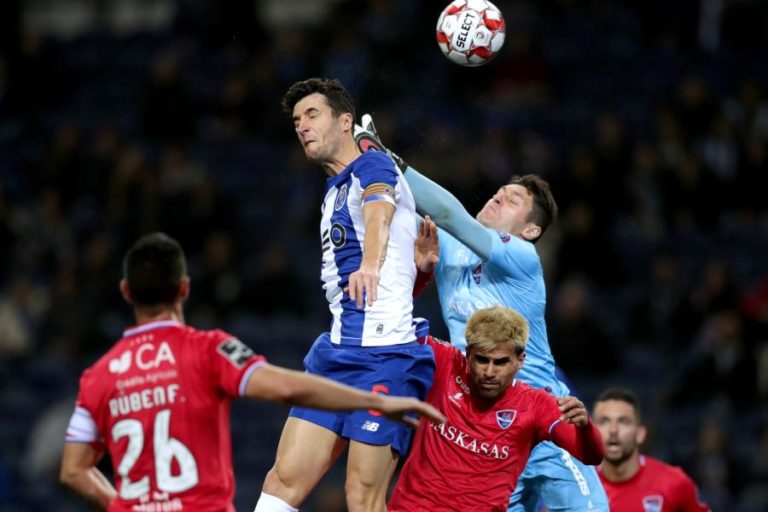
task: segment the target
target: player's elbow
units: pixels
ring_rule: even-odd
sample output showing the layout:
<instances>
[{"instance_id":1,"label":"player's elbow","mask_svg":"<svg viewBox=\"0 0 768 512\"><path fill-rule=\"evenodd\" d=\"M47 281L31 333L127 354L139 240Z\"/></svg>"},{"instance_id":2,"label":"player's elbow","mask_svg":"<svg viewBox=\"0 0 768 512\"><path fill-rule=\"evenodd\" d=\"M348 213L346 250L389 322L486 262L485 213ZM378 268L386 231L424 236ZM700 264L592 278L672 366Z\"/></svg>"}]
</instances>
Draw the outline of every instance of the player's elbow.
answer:
<instances>
[{"instance_id":1,"label":"player's elbow","mask_svg":"<svg viewBox=\"0 0 768 512\"><path fill-rule=\"evenodd\" d=\"M59 483L63 486L70 489L75 489L77 480L78 480L79 471L77 468L71 467L63 463L59 473Z\"/></svg>"}]
</instances>

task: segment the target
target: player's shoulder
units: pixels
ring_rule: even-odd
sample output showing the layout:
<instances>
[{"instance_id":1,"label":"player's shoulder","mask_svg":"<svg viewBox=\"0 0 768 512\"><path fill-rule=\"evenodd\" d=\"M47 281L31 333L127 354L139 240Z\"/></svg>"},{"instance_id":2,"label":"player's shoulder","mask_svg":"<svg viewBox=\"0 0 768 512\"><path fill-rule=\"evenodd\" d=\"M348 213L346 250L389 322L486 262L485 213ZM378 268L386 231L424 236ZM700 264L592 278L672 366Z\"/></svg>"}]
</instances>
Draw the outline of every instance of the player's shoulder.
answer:
<instances>
[{"instance_id":1,"label":"player's shoulder","mask_svg":"<svg viewBox=\"0 0 768 512\"><path fill-rule=\"evenodd\" d=\"M396 167L394 161L386 153L378 151L367 151L354 160L353 173L356 175L373 170L387 170L396 171Z\"/></svg>"},{"instance_id":2,"label":"player's shoulder","mask_svg":"<svg viewBox=\"0 0 768 512\"><path fill-rule=\"evenodd\" d=\"M517 401L524 403L532 407L538 407L556 404L556 398L546 391L542 389L534 387L522 381L515 379L513 386L510 386L510 396Z\"/></svg>"},{"instance_id":3,"label":"player's shoulder","mask_svg":"<svg viewBox=\"0 0 768 512\"><path fill-rule=\"evenodd\" d=\"M662 476L665 480L682 482L683 481L690 481L690 478L682 467L670 464L647 455L643 455L644 459L644 464L647 469L654 474Z\"/></svg>"}]
</instances>

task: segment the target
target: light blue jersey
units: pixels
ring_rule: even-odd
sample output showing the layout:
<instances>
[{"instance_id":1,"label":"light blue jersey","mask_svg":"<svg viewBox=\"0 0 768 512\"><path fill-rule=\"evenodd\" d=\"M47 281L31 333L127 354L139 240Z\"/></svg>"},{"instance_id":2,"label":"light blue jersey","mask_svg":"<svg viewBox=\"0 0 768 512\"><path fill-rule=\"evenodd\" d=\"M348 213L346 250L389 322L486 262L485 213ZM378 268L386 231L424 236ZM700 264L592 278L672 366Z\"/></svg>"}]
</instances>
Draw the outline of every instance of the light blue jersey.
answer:
<instances>
[{"instance_id":1,"label":"light blue jersey","mask_svg":"<svg viewBox=\"0 0 768 512\"><path fill-rule=\"evenodd\" d=\"M526 359L516 378L534 387L546 389L556 396L569 395L569 388L555 377L555 363L549 346L544 317L546 302L546 293L541 262L533 244L507 233L485 228L493 234L493 245L488 260L484 261L467 247L441 228L439 232L440 259L436 269L436 278L443 317L449 329L452 344L462 349L466 348L464 333L467 320L476 310L497 305L507 306L520 313L529 322L529 339L526 351Z\"/></svg>"}]
</instances>

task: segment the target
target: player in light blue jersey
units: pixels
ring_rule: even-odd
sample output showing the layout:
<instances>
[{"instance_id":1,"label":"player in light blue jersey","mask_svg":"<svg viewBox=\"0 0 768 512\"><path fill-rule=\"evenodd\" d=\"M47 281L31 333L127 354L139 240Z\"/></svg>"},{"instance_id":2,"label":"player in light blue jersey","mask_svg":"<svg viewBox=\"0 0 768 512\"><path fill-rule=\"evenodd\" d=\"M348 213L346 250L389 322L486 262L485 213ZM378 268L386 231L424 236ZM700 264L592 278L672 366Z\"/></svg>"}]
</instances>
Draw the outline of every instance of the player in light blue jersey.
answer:
<instances>
[{"instance_id":1,"label":"player in light blue jersey","mask_svg":"<svg viewBox=\"0 0 768 512\"><path fill-rule=\"evenodd\" d=\"M569 395L569 387L557 377L555 363L549 345L544 317L546 297L542 265L534 244L556 218L557 207L547 182L535 175L516 176L493 195L474 219L453 195L406 164L395 155L388 152L398 163L414 195L419 213L432 217L439 228L439 260L434 269L443 316L449 330L452 343L465 347L464 330L468 319L474 311L500 304L520 312L529 323L530 331L526 362L518 374L519 379L534 387L545 389L556 396ZM552 443L546 441L535 448L511 498L509 511L536 511L542 502L549 511L608 511L608 501L594 467L586 466ZM367 149L384 149L376 134L369 116L363 116L363 127L355 127L355 138L359 147Z\"/></svg>"},{"instance_id":2,"label":"player in light blue jersey","mask_svg":"<svg viewBox=\"0 0 768 512\"><path fill-rule=\"evenodd\" d=\"M315 78L292 84L283 99L283 109L293 120L295 131L308 159L322 167L328 175L320 225L322 252L321 278L332 317L331 330L319 336L304 360L305 370L367 391L424 398L434 373L434 359L430 347L417 343L412 314L412 295L416 273L414 254L417 221L414 198L401 172L390 157L380 152L360 153L352 136L354 109L351 98L339 81ZM384 512L387 489L400 457L407 451L412 431L372 410L341 413L294 407L285 425L277 451L276 462L267 475L255 512L294 512L341 453L349 445L345 491L349 512Z\"/></svg>"}]
</instances>

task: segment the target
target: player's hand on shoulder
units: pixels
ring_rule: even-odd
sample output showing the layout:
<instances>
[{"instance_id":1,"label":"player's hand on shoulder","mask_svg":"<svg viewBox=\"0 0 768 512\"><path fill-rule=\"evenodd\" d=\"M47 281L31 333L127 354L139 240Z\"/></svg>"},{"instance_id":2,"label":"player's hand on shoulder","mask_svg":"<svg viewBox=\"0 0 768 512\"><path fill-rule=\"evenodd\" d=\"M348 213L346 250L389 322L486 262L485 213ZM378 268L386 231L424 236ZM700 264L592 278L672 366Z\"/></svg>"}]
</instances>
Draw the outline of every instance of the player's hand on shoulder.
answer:
<instances>
[{"instance_id":1,"label":"player's hand on shoulder","mask_svg":"<svg viewBox=\"0 0 768 512\"><path fill-rule=\"evenodd\" d=\"M588 425L589 419L588 412L583 402L581 402L578 398L571 396L565 396L563 397L558 397L557 401L561 414L561 421L575 425L579 427L584 427Z\"/></svg>"},{"instance_id":2,"label":"player's hand on shoulder","mask_svg":"<svg viewBox=\"0 0 768 512\"><path fill-rule=\"evenodd\" d=\"M379 395L381 399L381 404L375 409L383 414L386 418L403 423L413 428L418 428L419 420L413 416L414 414L437 423L443 423L448 420L440 411L433 406L427 403L411 397L391 397L384 395Z\"/></svg>"},{"instance_id":3,"label":"player's hand on shoulder","mask_svg":"<svg viewBox=\"0 0 768 512\"><path fill-rule=\"evenodd\" d=\"M401 172L405 172L407 165L399 156L384 146L379 137L370 114L364 114L361 118L361 125L355 124L353 130L353 136L358 149L363 153L373 150L378 151L382 151L392 158L396 165L400 168Z\"/></svg>"},{"instance_id":4,"label":"player's hand on shoulder","mask_svg":"<svg viewBox=\"0 0 768 512\"><path fill-rule=\"evenodd\" d=\"M364 306L364 300L370 307L377 298L377 290L380 279L380 275L378 267L368 269L365 265L361 265L360 269L350 274L348 287L344 290L349 294L350 300L355 301L361 310Z\"/></svg>"},{"instance_id":5,"label":"player's hand on shoulder","mask_svg":"<svg viewBox=\"0 0 768 512\"><path fill-rule=\"evenodd\" d=\"M430 273L434 271L435 266L439 260L439 243L437 226L428 215L420 222L418 234L415 243L415 262L419 270L424 273Z\"/></svg>"}]
</instances>

